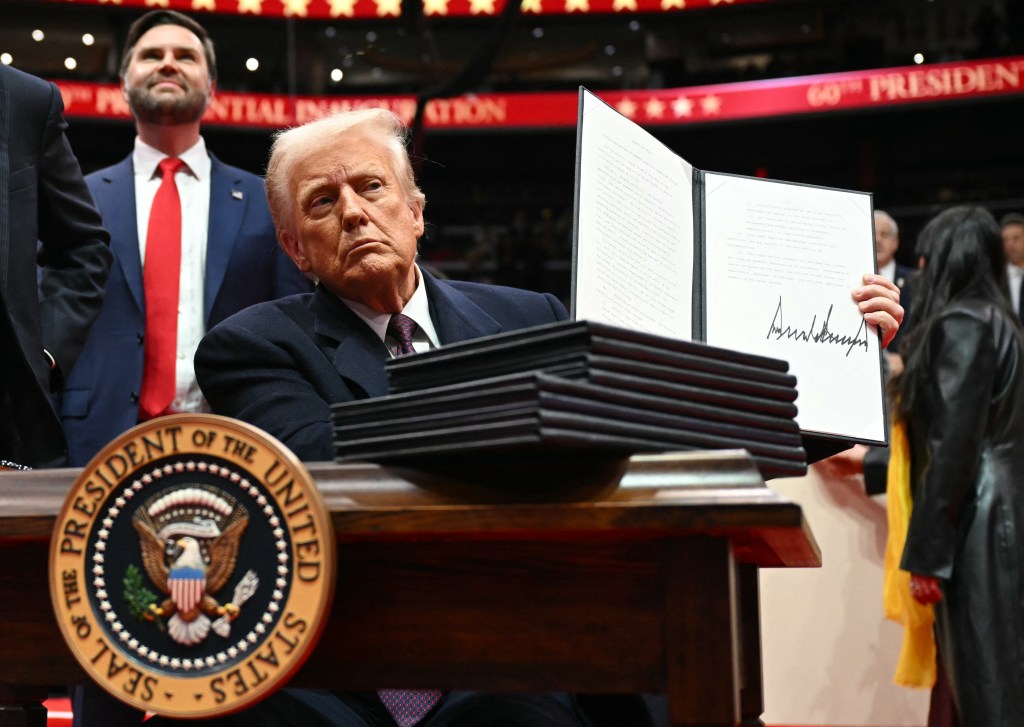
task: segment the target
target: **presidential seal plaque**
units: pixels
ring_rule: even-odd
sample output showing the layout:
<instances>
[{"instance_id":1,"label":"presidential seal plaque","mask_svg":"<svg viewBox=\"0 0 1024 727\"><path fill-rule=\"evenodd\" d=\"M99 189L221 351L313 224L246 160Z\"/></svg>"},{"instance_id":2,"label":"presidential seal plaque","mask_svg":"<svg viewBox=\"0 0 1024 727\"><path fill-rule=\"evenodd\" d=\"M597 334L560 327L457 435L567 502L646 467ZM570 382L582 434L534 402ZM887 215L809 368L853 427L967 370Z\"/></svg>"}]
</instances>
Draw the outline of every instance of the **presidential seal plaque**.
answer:
<instances>
[{"instance_id":1,"label":"presidential seal plaque","mask_svg":"<svg viewBox=\"0 0 1024 727\"><path fill-rule=\"evenodd\" d=\"M144 422L113 441L90 462L72 486L57 521L50 548L50 591L57 619L74 656L92 679L121 700L154 713L185 718L211 717L237 711L269 695L297 670L313 648L327 617L334 588L335 544L331 523L312 478L296 457L275 439L252 426L221 416L183 413Z\"/></svg>"}]
</instances>

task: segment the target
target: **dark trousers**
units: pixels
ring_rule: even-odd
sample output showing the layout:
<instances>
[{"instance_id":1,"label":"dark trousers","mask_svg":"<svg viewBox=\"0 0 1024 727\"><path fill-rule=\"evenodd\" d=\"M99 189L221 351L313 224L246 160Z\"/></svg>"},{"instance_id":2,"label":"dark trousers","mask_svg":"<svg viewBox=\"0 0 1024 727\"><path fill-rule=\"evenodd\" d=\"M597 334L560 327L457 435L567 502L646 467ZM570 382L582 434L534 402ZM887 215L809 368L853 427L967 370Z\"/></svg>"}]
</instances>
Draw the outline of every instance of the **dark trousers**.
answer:
<instances>
[{"instance_id":1,"label":"dark trousers","mask_svg":"<svg viewBox=\"0 0 1024 727\"><path fill-rule=\"evenodd\" d=\"M172 725L201 725L205 727L395 727L394 720L373 693L334 693L316 690L285 689L276 693L254 707L230 716L211 720L177 720L157 716L146 722L146 727L168 727ZM558 693L500 694L476 692L453 692L448 694L420 724L424 727L582 727L590 723L577 715L573 700L567 695ZM73 693L74 727L130 726L140 724L143 714L122 704L99 688L91 684L86 687L76 687ZM635 727L646 727L645 721ZM619 727L633 727L627 723Z\"/></svg>"},{"instance_id":2,"label":"dark trousers","mask_svg":"<svg viewBox=\"0 0 1024 727\"><path fill-rule=\"evenodd\" d=\"M212 727L395 727L395 721L373 694L334 694L326 691L304 690L282 690L253 708L225 718L187 723ZM546 694L498 694L474 692L452 692L419 724L423 727L580 727L581 723L575 716L568 695ZM147 727L168 727L174 724L187 724L161 718L155 718L146 723Z\"/></svg>"}]
</instances>

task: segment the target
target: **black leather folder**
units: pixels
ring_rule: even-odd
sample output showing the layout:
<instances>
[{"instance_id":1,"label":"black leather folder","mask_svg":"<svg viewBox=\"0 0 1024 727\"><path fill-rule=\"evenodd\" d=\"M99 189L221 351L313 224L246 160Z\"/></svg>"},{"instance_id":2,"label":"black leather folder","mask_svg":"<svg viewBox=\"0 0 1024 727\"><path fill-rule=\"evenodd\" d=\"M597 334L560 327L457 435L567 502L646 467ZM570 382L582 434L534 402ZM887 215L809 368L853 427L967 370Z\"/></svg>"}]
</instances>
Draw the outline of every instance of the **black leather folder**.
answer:
<instances>
[{"instance_id":1,"label":"black leather folder","mask_svg":"<svg viewBox=\"0 0 1024 727\"><path fill-rule=\"evenodd\" d=\"M797 386L795 377L787 373L788 365L785 361L718 348L697 342L677 340L588 321L565 321L448 345L437 349L391 360L386 365L390 391L396 393L532 370L555 371L586 370L595 363L595 357L619 360L619 370L634 368L639 375L683 383L673 371L689 371L742 381L758 382L792 390ZM607 365L607 360L597 360L598 364Z\"/></svg>"},{"instance_id":2,"label":"black leather folder","mask_svg":"<svg viewBox=\"0 0 1024 727\"><path fill-rule=\"evenodd\" d=\"M751 429L783 433L799 438L799 429L791 413L763 413L756 410L760 403L751 397L749 405L735 406L733 401L710 404L700 391L697 398L689 398L682 389L667 393L651 394L617 385L601 385L591 382L568 379L542 372L526 372L450 385L334 405L335 424L371 423L432 414L439 412L468 412L481 407L509 406L551 397L558 394L601 405L611 415L614 405L630 409L642 414L660 412L681 417L689 417L702 422L721 422Z\"/></svg>"},{"instance_id":3,"label":"black leather folder","mask_svg":"<svg viewBox=\"0 0 1024 727\"><path fill-rule=\"evenodd\" d=\"M807 456L796 420L796 381L783 361L586 321L566 321L463 342L391 360L386 364L390 392L388 396L333 405L336 454L340 460L362 459L420 465L481 461L489 457L517 468L527 461L523 457L608 459L634 453L694 449L747 449L765 477L801 475L806 472Z\"/></svg>"},{"instance_id":4,"label":"black leather folder","mask_svg":"<svg viewBox=\"0 0 1024 727\"><path fill-rule=\"evenodd\" d=\"M685 449L747 449L766 476L797 475L806 471L806 459L798 428L793 420L601 386L535 372L513 375L341 404L333 406L336 452L340 460L365 459L392 461L426 457L473 456L486 452L497 455L510 449L552 452L560 447L598 451L605 455Z\"/></svg>"},{"instance_id":5,"label":"black leather folder","mask_svg":"<svg viewBox=\"0 0 1024 727\"><path fill-rule=\"evenodd\" d=\"M705 436L690 438L688 432L620 423L613 427L608 420L554 412L538 408L532 414L488 423L475 423L447 428L350 440L336 439L336 452L339 461L360 460L405 464L421 463L436 459L469 461L486 456L494 467L502 462L514 467L514 458L541 455L567 457L593 456L627 456L634 453L723 448L750 448L741 443ZM802 449L772 448L771 454L751 451L751 456L764 477L799 476L807 471Z\"/></svg>"}]
</instances>

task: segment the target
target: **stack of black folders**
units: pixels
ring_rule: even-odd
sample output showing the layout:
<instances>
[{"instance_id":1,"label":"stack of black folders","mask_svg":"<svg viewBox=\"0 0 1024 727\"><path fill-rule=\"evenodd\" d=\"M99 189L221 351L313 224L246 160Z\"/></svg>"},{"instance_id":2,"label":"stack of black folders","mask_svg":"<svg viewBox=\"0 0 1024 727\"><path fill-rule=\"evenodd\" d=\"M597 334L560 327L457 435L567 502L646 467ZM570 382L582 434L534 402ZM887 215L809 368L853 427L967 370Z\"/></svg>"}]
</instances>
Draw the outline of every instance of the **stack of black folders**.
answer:
<instances>
[{"instance_id":1,"label":"stack of black folders","mask_svg":"<svg viewBox=\"0 0 1024 727\"><path fill-rule=\"evenodd\" d=\"M785 361L584 321L568 321L472 340L394 359L386 363L390 395L333 406L336 454L340 461L367 460L417 466L439 459L484 458L494 467L502 467L502 458L628 456L634 453L708 449L747 449L765 478L806 474L807 459L796 417L796 380Z\"/></svg>"}]
</instances>

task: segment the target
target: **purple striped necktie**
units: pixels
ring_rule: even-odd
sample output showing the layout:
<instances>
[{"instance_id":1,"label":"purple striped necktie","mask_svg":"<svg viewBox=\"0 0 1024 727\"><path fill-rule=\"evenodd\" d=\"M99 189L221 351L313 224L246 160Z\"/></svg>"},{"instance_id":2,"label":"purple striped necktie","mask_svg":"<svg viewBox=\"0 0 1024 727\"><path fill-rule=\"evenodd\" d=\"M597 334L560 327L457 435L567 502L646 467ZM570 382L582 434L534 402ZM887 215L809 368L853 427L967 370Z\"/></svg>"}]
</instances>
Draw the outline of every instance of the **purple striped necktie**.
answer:
<instances>
[{"instance_id":1,"label":"purple striped necktie","mask_svg":"<svg viewBox=\"0 0 1024 727\"><path fill-rule=\"evenodd\" d=\"M441 698L443 693L438 690L417 690L386 689L377 691L381 701L390 713L399 727L412 727L421 721Z\"/></svg>"},{"instance_id":2,"label":"purple striped necktie","mask_svg":"<svg viewBox=\"0 0 1024 727\"><path fill-rule=\"evenodd\" d=\"M378 691L379 697L399 727L412 727L420 722L431 710L441 698L443 693L438 690L420 690L387 689ZM392 315L387 327L387 332L397 343L397 355L401 356L414 353L413 338L417 325L411 318L400 313Z\"/></svg>"},{"instance_id":3,"label":"purple striped necktie","mask_svg":"<svg viewBox=\"0 0 1024 727\"><path fill-rule=\"evenodd\" d=\"M398 343L397 354L399 356L415 353L413 342L413 337L417 329L417 325L414 320L400 313L391 315L386 332Z\"/></svg>"}]
</instances>

